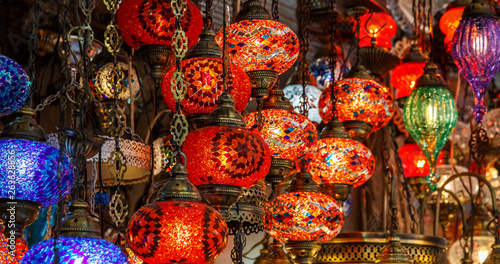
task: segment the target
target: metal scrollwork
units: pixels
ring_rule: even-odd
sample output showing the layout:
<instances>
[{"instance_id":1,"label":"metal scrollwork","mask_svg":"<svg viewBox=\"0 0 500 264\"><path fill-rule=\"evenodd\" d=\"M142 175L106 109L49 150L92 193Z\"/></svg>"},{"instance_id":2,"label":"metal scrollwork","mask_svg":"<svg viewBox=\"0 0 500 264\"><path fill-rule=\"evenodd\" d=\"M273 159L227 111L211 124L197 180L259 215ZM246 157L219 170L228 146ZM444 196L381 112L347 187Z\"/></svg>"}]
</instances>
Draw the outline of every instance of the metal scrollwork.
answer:
<instances>
[{"instance_id":1,"label":"metal scrollwork","mask_svg":"<svg viewBox=\"0 0 500 264\"><path fill-rule=\"evenodd\" d=\"M107 27L105 33L104 38L105 36L105 45L110 53L115 54L119 52L123 43L123 39L121 38L118 25L114 24L114 22L111 22Z\"/></svg>"},{"instance_id":2,"label":"metal scrollwork","mask_svg":"<svg viewBox=\"0 0 500 264\"><path fill-rule=\"evenodd\" d=\"M482 127L480 123L477 128L472 132L470 141L469 142L469 146L471 151L472 157L477 164L481 164L480 163L483 159L489 147L489 139L487 135L487 133Z\"/></svg>"},{"instance_id":3,"label":"metal scrollwork","mask_svg":"<svg viewBox=\"0 0 500 264\"><path fill-rule=\"evenodd\" d=\"M116 191L114 195L113 195L109 204L109 213L114 223L118 226L120 226L125 220L128 214L128 203L123 199L121 194L117 191Z\"/></svg>"}]
</instances>

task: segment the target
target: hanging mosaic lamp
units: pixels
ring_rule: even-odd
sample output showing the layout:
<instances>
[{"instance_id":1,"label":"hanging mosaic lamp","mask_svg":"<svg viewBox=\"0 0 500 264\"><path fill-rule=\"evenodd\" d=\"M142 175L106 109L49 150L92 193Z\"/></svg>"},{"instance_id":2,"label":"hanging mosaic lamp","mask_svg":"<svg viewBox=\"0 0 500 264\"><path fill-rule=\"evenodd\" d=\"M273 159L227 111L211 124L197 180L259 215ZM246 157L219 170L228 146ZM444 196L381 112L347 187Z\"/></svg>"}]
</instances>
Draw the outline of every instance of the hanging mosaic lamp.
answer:
<instances>
[{"instance_id":1,"label":"hanging mosaic lamp","mask_svg":"<svg viewBox=\"0 0 500 264\"><path fill-rule=\"evenodd\" d=\"M21 237L17 238L9 236L6 237L3 233L4 233L4 228L2 228L0 236L0 263L17 264L21 263L21 260L28 250L28 244L25 239ZM11 242L14 241L14 243Z\"/></svg>"},{"instance_id":2,"label":"hanging mosaic lamp","mask_svg":"<svg viewBox=\"0 0 500 264\"><path fill-rule=\"evenodd\" d=\"M241 10L235 18L235 23L231 24L228 29L228 36L227 40L231 61L246 72L250 78L252 85L252 91L251 96L254 98L267 96L277 79L278 75L283 73L293 65L298 56L299 50L299 44L298 39L294 32L287 26L277 21L272 20L271 15L262 6L259 0L249 0L244 2ZM217 36L217 42L221 45L223 32L219 32Z\"/></svg>"},{"instance_id":3,"label":"hanging mosaic lamp","mask_svg":"<svg viewBox=\"0 0 500 264\"><path fill-rule=\"evenodd\" d=\"M432 63L428 63L424 69L424 73L417 81L416 87L408 97L404 106L403 119L405 127L420 147L426 156L430 166L430 172L427 178L431 190L435 190L440 177L435 173L438 154L448 139L457 121L457 110L452 96L446 87L443 79L437 72L437 66Z\"/></svg>"},{"instance_id":4,"label":"hanging mosaic lamp","mask_svg":"<svg viewBox=\"0 0 500 264\"><path fill-rule=\"evenodd\" d=\"M186 168L190 171L189 180L200 189L201 194L209 201L211 205L220 211L224 216L228 216L228 211L243 193L243 188L248 188L255 184L265 177L269 169L271 160L271 152L266 143L259 133L245 129L245 122L242 117L234 108L234 100L229 93L225 92L219 97L217 108L208 115L205 126L188 134L182 147L186 157L187 163ZM221 201L220 197L223 193L228 200Z\"/></svg>"},{"instance_id":5,"label":"hanging mosaic lamp","mask_svg":"<svg viewBox=\"0 0 500 264\"><path fill-rule=\"evenodd\" d=\"M353 187L357 187L365 183L373 174L375 167L375 160L371 152L366 146L359 142L351 139L350 135L346 132L340 121L336 119L328 123L326 128L320 133L319 140L315 141L306 155L304 160L307 165L307 171L311 173L314 181L320 185L322 193L329 195L339 202L344 202L348 197Z\"/></svg>"},{"instance_id":6,"label":"hanging mosaic lamp","mask_svg":"<svg viewBox=\"0 0 500 264\"><path fill-rule=\"evenodd\" d=\"M317 85L316 81L312 75L308 72L307 72L305 81L306 85L306 94L308 101L307 103L309 107L308 112L308 118L312 121L318 123L318 124L322 122L321 116L319 114L319 110L318 105L319 101L322 91ZM285 97L288 98L296 111L300 111L303 100L302 94L303 92L302 79L299 75L297 70L290 78L287 83L283 90Z\"/></svg>"},{"instance_id":7,"label":"hanging mosaic lamp","mask_svg":"<svg viewBox=\"0 0 500 264\"><path fill-rule=\"evenodd\" d=\"M337 101L336 106L338 118L343 124L346 129L351 135L353 139L360 141L364 141L370 133L378 130L383 127L391 120L393 113L393 101L389 89L385 86L373 80L364 67L360 65L356 65L351 69L346 78L337 82L335 88L337 95ZM325 89L322 94L319 102L320 114L324 121L332 119L332 108L330 98L331 89Z\"/></svg>"},{"instance_id":8,"label":"hanging mosaic lamp","mask_svg":"<svg viewBox=\"0 0 500 264\"><path fill-rule=\"evenodd\" d=\"M200 128L204 121L204 116L214 110L217 106L216 102L223 91L223 84L222 75L223 71L222 52L215 39L215 33L209 24L202 31L199 42L188 52L185 58L181 63L181 67L184 74L184 79L187 86L186 94L181 102L181 108L188 116L190 123L196 122ZM227 81L227 90L234 97L236 110L240 112L244 110L250 98L251 87L249 78L241 68L231 63L229 67ZM174 112L176 108L176 102L171 89L171 80L176 70L175 65L168 70L162 83L162 92L164 100L168 107Z\"/></svg>"},{"instance_id":9,"label":"hanging mosaic lamp","mask_svg":"<svg viewBox=\"0 0 500 264\"><path fill-rule=\"evenodd\" d=\"M461 20L465 7L469 5L471 1L469 0L452 0L446 7L446 11L441 17L439 23L439 27L441 31L445 36L444 43L447 48L447 52L451 51L450 43L457 28Z\"/></svg>"},{"instance_id":10,"label":"hanging mosaic lamp","mask_svg":"<svg viewBox=\"0 0 500 264\"><path fill-rule=\"evenodd\" d=\"M320 193L318 184L312 179L312 175L306 171L304 166L300 172L296 174L285 194L278 195L276 198L269 202L266 208L266 229L272 237L280 241L285 242L285 246L295 263L312 263L315 256L321 247L321 242L329 241L337 235L342 229L344 222L344 214L341 207L334 199L327 195Z\"/></svg>"},{"instance_id":11,"label":"hanging mosaic lamp","mask_svg":"<svg viewBox=\"0 0 500 264\"><path fill-rule=\"evenodd\" d=\"M119 247L101 238L100 226L97 219L89 215L89 206L86 202L80 201L72 201L68 207L69 211L66 217L62 219L60 236L55 243L59 254L59 263L63 264L84 263L107 264L121 264L128 263L127 258ZM49 264L53 263L54 257L54 238L40 242L32 247L21 261L22 264L30 264L34 263L43 264Z\"/></svg>"},{"instance_id":12,"label":"hanging mosaic lamp","mask_svg":"<svg viewBox=\"0 0 500 264\"><path fill-rule=\"evenodd\" d=\"M422 54L420 48L414 44L408 50L408 51L402 60L402 64L396 67L393 72L391 76L391 82L394 88L399 91L397 93L397 99L407 97L415 87L417 79L424 73L424 68L427 63L428 59L425 55Z\"/></svg>"},{"instance_id":13,"label":"hanging mosaic lamp","mask_svg":"<svg viewBox=\"0 0 500 264\"><path fill-rule=\"evenodd\" d=\"M480 123L487 109L484 105L484 98L486 91L494 76L500 69L500 24L494 10L485 1L479 0L474 0L470 5L465 8L461 21L455 32L452 42L452 56L455 63L464 77L470 84L474 92L475 100L475 104L473 111L477 123Z\"/></svg>"},{"instance_id":14,"label":"hanging mosaic lamp","mask_svg":"<svg viewBox=\"0 0 500 264\"><path fill-rule=\"evenodd\" d=\"M339 56L337 59L336 67L333 76L330 69L329 64L329 57L321 57L315 60L310 64L309 69L311 73L316 80L318 89L324 90L327 86L328 88L334 76L336 80L342 79L351 67L350 63L345 61ZM341 53L340 51L337 53Z\"/></svg>"},{"instance_id":15,"label":"hanging mosaic lamp","mask_svg":"<svg viewBox=\"0 0 500 264\"><path fill-rule=\"evenodd\" d=\"M184 166L178 163L172 168L171 175L168 181L160 190L159 198L154 202L142 207L134 214L129 222L127 230L127 239L130 249L141 259L146 263L151 264L176 263L210 263L220 255L226 246L227 242L228 229L223 217L213 208L201 202L201 197L196 188L187 178L187 172Z\"/></svg>"},{"instance_id":16,"label":"hanging mosaic lamp","mask_svg":"<svg viewBox=\"0 0 500 264\"><path fill-rule=\"evenodd\" d=\"M60 151L56 148L45 144L45 134L43 130L34 120L34 110L28 107L23 107L16 113L18 117L4 128L0 136L0 185L7 187L0 190L0 209L1 221L6 225L10 215L7 210L11 207L8 202L12 202L12 191L6 186L11 186L15 188L16 215L14 228L5 229L6 237L10 236L10 231L14 231L17 237L21 237L24 228L34 222L40 208L54 204L59 200L57 177L59 168L61 194L64 198L71 190L74 180L73 166L67 156L60 157Z\"/></svg>"},{"instance_id":17,"label":"hanging mosaic lamp","mask_svg":"<svg viewBox=\"0 0 500 264\"><path fill-rule=\"evenodd\" d=\"M90 82L91 91L95 98L101 101L114 100L114 94L115 84L109 80L114 80L116 73L114 70L114 63L107 63L107 64L94 68L95 76ZM124 75L122 87L118 96L118 100L123 101L130 102L131 98L133 100L137 99L140 94L140 87L139 78L134 67L130 70L128 64L122 62L118 62L118 66L122 69ZM128 81L129 75L130 73L130 84Z\"/></svg>"},{"instance_id":18,"label":"hanging mosaic lamp","mask_svg":"<svg viewBox=\"0 0 500 264\"><path fill-rule=\"evenodd\" d=\"M375 12L362 15L359 20L360 24L359 41L359 54L360 60L363 65L371 73L381 77L388 73L392 69L402 63L398 56L389 52L389 50L392 46L391 40L397 32L397 26L394 18L390 15L383 12Z\"/></svg>"},{"instance_id":19,"label":"hanging mosaic lamp","mask_svg":"<svg viewBox=\"0 0 500 264\"><path fill-rule=\"evenodd\" d=\"M0 95L1 93L0 102L0 117L8 115L16 111L22 107L30 94L30 82L26 73L22 67L15 61L3 55L0 55Z\"/></svg>"},{"instance_id":20,"label":"hanging mosaic lamp","mask_svg":"<svg viewBox=\"0 0 500 264\"><path fill-rule=\"evenodd\" d=\"M284 95L284 91L276 87L270 91L270 95L264 100L262 114L264 122L260 130L265 141L271 150L272 155L271 168L266 178L266 182L272 184L280 184L295 166L296 160L304 155L317 137L317 130L315 125L306 117L294 111L293 107L289 101ZM259 125L257 120L258 112L254 112L245 117L246 123L248 128L254 131L259 131Z\"/></svg>"},{"instance_id":21,"label":"hanging mosaic lamp","mask_svg":"<svg viewBox=\"0 0 500 264\"><path fill-rule=\"evenodd\" d=\"M171 1L147 0L124 0L120 5L116 14L116 18L119 28L123 34L123 40L131 47L135 49L139 49L142 60L146 62L151 68L150 75L157 80L161 80L167 69L173 65L175 61L175 57L171 48L173 35L175 30L175 24L176 18L171 7ZM181 28L185 33L188 40L188 47L192 46L197 42L203 27L203 22L201 14L199 10L195 4L189 0L185 0L185 12L181 20Z\"/></svg>"}]
</instances>

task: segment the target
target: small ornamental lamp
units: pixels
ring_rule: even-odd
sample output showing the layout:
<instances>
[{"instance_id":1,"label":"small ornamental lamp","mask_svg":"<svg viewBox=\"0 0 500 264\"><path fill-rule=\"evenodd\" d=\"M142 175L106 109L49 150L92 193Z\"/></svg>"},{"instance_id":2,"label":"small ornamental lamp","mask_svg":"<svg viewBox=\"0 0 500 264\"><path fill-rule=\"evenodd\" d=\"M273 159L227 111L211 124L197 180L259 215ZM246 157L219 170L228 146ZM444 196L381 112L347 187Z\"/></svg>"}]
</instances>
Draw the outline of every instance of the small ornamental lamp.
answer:
<instances>
[{"instance_id":1,"label":"small ornamental lamp","mask_svg":"<svg viewBox=\"0 0 500 264\"><path fill-rule=\"evenodd\" d=\"M172 168L170 178L160 191L159 198L154 202L142 207L132 216L127 229L127 239L130 249L141 259L146 263L152 264L169 263L210 263L220 255L226 246L228 231L227 226L221 214L211 207L201 202L201 197L195 187L187 178L187 172L184 166L178 162Z\"/></svg>"},{"instance_id":2,"label":"small ornamental lamp","mask_svg":"<svg viewBox=\"0 0 500 264\"><path fill-rule=\"evenodd\" d=\"M173 42L172 38L174 34L176 17L173 12L170 0L165 1L153 0L126 0L121 3L117 12L116 17L119 28L122 32L124 41L131 47L140 50L142 60L150 65L150 75L159 83L162 79L167 69L173 65L175 61L175 57L171 47ZM184 14L181 21L181 28L185 33L188 40L187 46L191 47L197 42L203 27L202 15L196 5L189 0L180 2L185 8Z\"/></svg>"},{"instance_id":3,"label":"small ornamental lamp","mask_svg":"<svg viewBox=\"0 0 500 264\"><path fill-rule=\"evenodd\" d=\"M60 261L57 263L85 263L108 264L119 264L128 263L125 255L119 247L101 238L100 227L97 219L89 215L89 206L86 202L80 201L73 201L69 206L69 211L66 217L62 219L61 226L61 234L57 241L54 242L54 238L42 241L33 246L26 254L20 263L24 264L39 263L48 264L53 262L54 258L54 244L56 244L58 255L56 258Z\"/></svg>"},{"instance_id":4,"label":"small ornamental lamp","mask_svg":"<svg viewBox=\"0 0 500 264\"><path fill-rule=\"evenodd\" d=\"M70 191L74 182L74 173L73 166L67 156L60 157L60 151L56 148L45 144L45 134L43 130L34 120L34 109L24 107L19 110L19 116L12 122L5 127L0 136L0 184L5 187L0 190L0 219L4 224L6 237L10 237L10 231L14 231L17 238L22 236L24 228L29 225L35 220L40 208L54 204L59 200L58 185L57 177L60 177L61 196L65 197ZM16 202L15 228L6 225L10 218L9 208L11 207L10 202ZM16 191L12 200L12 190Z\"/></svg>"},{"instance_id":5,"label":"small ornamental lamp","mask_svg":"<svg viewBox=\"0 0 500 264\"><path fill-rule=\"evenodd\" d=\"M223 84L222 75L223 71L222 52L215 39L215 33L211 27L210 22L206 22L208 23L201 33L199 42L193 46L181 63L181 67L184 74L184 79L187 86L186 94L181 102L181 108L184 113L188 115L190 123L196 123L195 127L198 128L202 126L206 116L217 107L216 103L223 90ZM244 110L250 98L251 87L249 79L244 70L231 62L227 77L227 90L234 97L236 110L240 112ZM162 83L162 92L164 100L168 107L174 112L176 108L176 102L173 94L171 80L176 70L175 66L170 68L166 74Z\"/></svg>"},{"instance_id":6,"label":"small ornamental lamp","mask_svg":"<svg viewBox=\"0 0 500 264\"><path fill-rule=\"evenodd\" d=\"M322 91L317 85L316 81L309 71L307 70L305 84L306 82L306 93L308 100L307 104L309 105L308 118L312 121L320 124L322 120L319 114L319 110L318 105L319 101ZM290 78L287 83L287 84L283 90L285 97L289 99L295 110L299 111L304 99L302 96L303 90L302 83L302 79L297 70Z\"/></svg>"},{"instance_id":7,"label":"small ornamental lamp","mask_svg":"<svg viewBox=\"0 0 500 264\"><path fill-rule=\"evenodd\" d=\"M271 152L265 141L258 132L245 129L245 122L243 118L234 108L234 100L229 93L225 92L219 97L217 108L209 114L204 127L189 133L183 146L183 151L186 155L187 169L191 172L188 176L191 182L199 188L202 194L210 204L220 211L222 215L227 216L228 211L243 193L243 188L249 188L264 178L268 171L271 163Z\"/></svg>"},{"instance_id":8,"label":"small ornamental lamp","mask_svg":"<svg viewBox=\"0 0 500 264\"><path fill-rule=\"evenodd\" d=\"M416 87L408 97L404 106L403 119L406 128L411 135L422 150L427 158L430 167L430 171L427 180L432 191L435 190L440 177L436 173L436 165L440 151L448 139L457 121L457 110L452 96L446 87L443 79L437 72L437 67L434 63L429 63L425 66L424 73L417 81Z\"/></svg>"},{"instance_id":9,"label":"small ornamental lamp","mask_svg":"<svg viewBox=\"0 0 500 264\"><path fill-rule=\"evenodd\" d=\"M346 132L341 122L334 118L321 133L318 140L314 142L304 159L306 164L308 164L307 169L312 175L315 182L319 183L323 193L331 196L340 203L342 203L347 200L353 187L357 187L365 183L373 175L375 164L375 160L371 152L366 146L359 142L351 139L350 135Z\"/></svg>"},{"instance_id":10,"label":"small ornamental lamp","mask_svg":"<svg viewBox=\"0 0 500 264\"><path fill-rule=\"evenodd\" d=\"M452 42L452 56L455 63L464 77L470 84L474 92L475 100L475 104L473 111L477 123L481 122L484 114L487 110L484 104L484 98L486 91L494 76L500 69L500 24L494 10L485 1L479 0L474 0L463 12L462 19L455 32Z\"/></svg>"},{"instance_id":11,"label":"small ornamental lamp","mask_svg":"<svg viewBox=\"0 0 500 264\"><path fill-rule=\"evenodd\" d=\"M273 200L269 202L266 211L266 228L271 236L280 241L285 242L285 246L295 263L314 263L314 258L321 247L321 243L333 239L341 230L344 223L344 214L341 207L334 199L327 195L320 193L318 184L312 179L312 175L306 171L304 166L300 172L296 174L294 179L288 188L286 193L278 196Z\"/></svg>"},{"instance_id":12,"label":"small ornamental lamp","mask_svg":"<svg viewBox=\"0 0 500 264\"><path fill-rule=\"evenodd\" d=\"M262 113L264 122L260 130L264 138L272 153L271 167L265 181L270 184L279 184L284 180L295 166L295 161L306 153L308 149L317 137L317 131L315 125L306 117L294 111L292 106L288 99L285 98L283 90L275 87L264 101ZM255 131L259 131L258 112L254 112L245 117L248 128Z\"/></svg>"},{"instance_id":13,"label":"small ornamental lamp","mask_svg":"<svg viewBox=\"0 0 500 264\"><path fill-rule=\"evenodd\" d=\"M20 109L24 104L30 94L30 82L26 73L22 67L15 61L3 55L0 55L0 117L8 115Z\"/></svg>"},{"instance_id":14,"label":"small ornamental lamp","mask_svg":"<svg viewBox=\"0 0 500 264\"><path fill-rule=\"evenodd\" d=\"M299 50L299 44L298 39L294 32L287 26L277 21L272 20L271 15L262 6L259 0L247 0L243 5L241 10L235 18L235 23L229 26L227 40L231 61L239 67L245 70L249 77L252 85L252 98L261 98L265 97L269 94L269 90L274 86L278 75L283 73L293 65L298 56ZM217 40L220 45L222 42L222 31L218 33Z\"/></svg>"},{"instance_id":15,"label":"small ornamental lamp","mask_svg":"<svg viewBox=\"0 0 500 264\"><path fill-rule=\"evenodd\" d=\"M352 138L358 141L364 141L370 133L378 130L383 127L391 120L393 113L393 101L389 89L385 86L373 80L366 70L362 65L355 65L349 72L346 78L337 82L334 87L337 99L336 106L338 118L343 124L347 131L351 134ZM320 114L324 120L330 120L332 117L332 107L330 97L331 89L325 89L323 92L319 102Z\"/></svg>"},{"instance_id":16,"label":"small ornamental lamp","mask_svg":"<svg viewBox=\"0 0 500 264\"><path fill-rule=\"evenodd\" d=\"M421 53L420 48L416 45L412 45L402 60L402 64L396 67L393 72L391 76L391 82L394 88L399 91L397 93L397 98L403 98L408 96L415 87L417 79L424 73L424 67L427 63L428 59L426 56Z\"/></svg>"}]
</instances>

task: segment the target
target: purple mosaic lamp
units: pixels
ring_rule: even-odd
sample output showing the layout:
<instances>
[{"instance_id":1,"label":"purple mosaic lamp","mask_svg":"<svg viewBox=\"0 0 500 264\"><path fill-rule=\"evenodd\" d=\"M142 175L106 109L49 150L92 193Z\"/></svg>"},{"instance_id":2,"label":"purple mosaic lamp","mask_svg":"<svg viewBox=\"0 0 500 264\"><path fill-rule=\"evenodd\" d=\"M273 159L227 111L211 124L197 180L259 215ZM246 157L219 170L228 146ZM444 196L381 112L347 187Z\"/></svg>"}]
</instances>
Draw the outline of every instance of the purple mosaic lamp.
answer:
<instances>
[{"instance_id":1,"label":"purple mosaic lamp","mask_svg":"<svg viewBox=\"0 0 500 264\"><path fill-rule=\"evenodd\" d=\"M61 235L56 242L56 246L58 250L58 259L60 264L82 263L103 264L125 264L129 263L125 255L118 246L100 238L101 234L99 225L97 219L89 215L89 207L87 203L82 201L73 201L69 206L69 211L66 217L61 221ZM41 242L33 246L22 259L21 264L30 264L34 263L43 264L52 264L54 262L54 239L53 238Z\"/></svg>"},{"instance_id":2,"label":"purple mosaic lamp","mask_svg":"<svg viewBox=\"0 0 500 264\"><path fill-rule=\"evenodd\" d=\"M484 105L484 99L486 91L494 76L500 69L500 23L496 17L494 11L489 4L482 0L474 0L464 11L461 21L453 37L452 44L452 55L455 63L463 75L471 85L475 96L475 104L473 111L477 123L481 122L487 109Z\"/></svg>"},{"instance_id":3,"label":"purple mosaic lamp","mask_svg":"<svg viewBox=\"0 0 500 264\"><path fill-rule=\"evenodd\" d=\"M22 107L29 95L30 83L27 75L23 68L15 61L3 55L0 55L0 117L8 115L16 111Z\"/></svg>"}]
</instances>

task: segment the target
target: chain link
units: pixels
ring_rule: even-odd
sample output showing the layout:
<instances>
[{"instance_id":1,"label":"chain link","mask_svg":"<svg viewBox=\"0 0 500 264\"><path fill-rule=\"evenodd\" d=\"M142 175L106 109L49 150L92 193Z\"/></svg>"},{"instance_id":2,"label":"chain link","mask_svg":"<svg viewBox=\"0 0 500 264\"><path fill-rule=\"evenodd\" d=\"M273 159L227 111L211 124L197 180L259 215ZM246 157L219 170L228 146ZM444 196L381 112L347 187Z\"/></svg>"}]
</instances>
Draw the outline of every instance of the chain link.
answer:
<instances>
[{"instance_id":1,"label":"chain link","mask_svg":"<svg viewBox=\"0 0 500 264\"><path fill-rule=\"evenodd\" d=\"M34 94L36 87L36 62L35 64L36 53L38 46L38 36L40 20L42 13L39 5L38 0L34 0L31 12L32 26L32 31L30 37L28 41L29 57L28 72L30 80L31 88L31 94Z\"/></svg>"},{"instance_id":2,"label":"chain link","mask_svg":"<svg viewBox=\"0 0 500 264\"><path fill-rule=\"evenodd\" d=\"M308 97L306 93L307 79L309 74L307 60L307 55L309 48L310 41L309 38L309 32L307 29L307 25L309 21L311 8L311 4L309 0L299 0L298 6L299 14L299 38L300 48L299 61L298 74L301 81L302 87L302 92L300 104L299 108L302 115L307 116L310 107L310 103Z\"/></svg>"},{"instance_id":3,"label":"chain link","mask_svg":"<svg viewBox=\"0 0 500 264\"><path fill-rule=\"evenodd\" d=\"M279 16L278 6L279 2L278 0L272 0L272 16L273 20L278 21L279 21L280 17Z\"/></svg>"},{"instance_id":4,"label":"chain link","mask_svg":"<svg viewBox=\"0 0 500 264\"><path fill-rule=\"evenodd\" d=\"M185 0L173 0L171 3L171 7L176 18L175 27L176 28L172 37L173 48L176 59L176 70L171 80L171 90L174 95L174 99L176 100L176 111L171 122L171 126L170 131L176 144L176 148L180 149L188 133L188 122L181 109L181 101L184 97L187 91L187 85L184 80L184 75L181 68L181 62L187 52L188 46L187 47L188 40L181 26L181 20L184 15L187 3Z\"/></svg>"}]
</instances>

